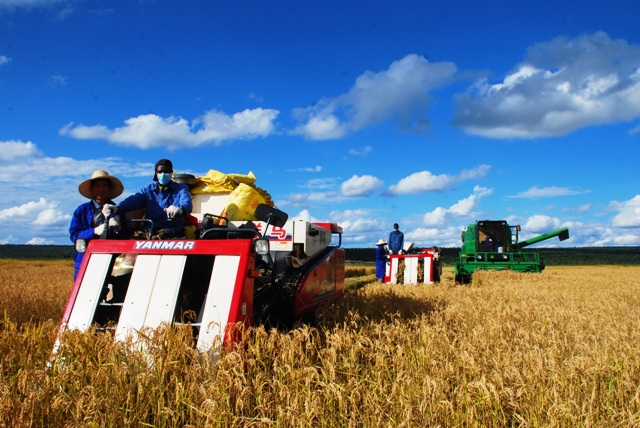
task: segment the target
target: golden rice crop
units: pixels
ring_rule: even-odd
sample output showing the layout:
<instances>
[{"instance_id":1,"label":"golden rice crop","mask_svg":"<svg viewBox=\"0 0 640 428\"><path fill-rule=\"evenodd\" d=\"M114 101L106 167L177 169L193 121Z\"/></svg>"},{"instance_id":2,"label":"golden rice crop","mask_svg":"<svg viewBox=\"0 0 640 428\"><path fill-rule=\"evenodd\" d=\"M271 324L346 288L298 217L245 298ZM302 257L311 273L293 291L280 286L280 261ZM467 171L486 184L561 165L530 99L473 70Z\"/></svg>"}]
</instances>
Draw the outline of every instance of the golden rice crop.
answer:
<instances>
[{"instance_id":1,"label":"golden rice crop","mask_svg":"<svg viewBox=\"0 0 640 428\"><path fill-rule=\"evenodd\" d=\"M105 334L70 332L55 363L47 368L57 326L71 287L72 264L4 261L0 270L0 308L7 312L0 326L0 426L104 426L281 427L304 426L343 427L394 426L639 426L640 418L640 267L613 266L549 268L539 275L508 272L477 272L470 286L454 286L452 270L446 269L439 285L384 285L373 282L358 284L319 313L317 327L300 326L287 333L256 328L246 333L244 342L216 357L200 354L191 347L190 330L175 328L146 332L145 353L123 343L115 343Z\"/></svg>"}]
</instances>

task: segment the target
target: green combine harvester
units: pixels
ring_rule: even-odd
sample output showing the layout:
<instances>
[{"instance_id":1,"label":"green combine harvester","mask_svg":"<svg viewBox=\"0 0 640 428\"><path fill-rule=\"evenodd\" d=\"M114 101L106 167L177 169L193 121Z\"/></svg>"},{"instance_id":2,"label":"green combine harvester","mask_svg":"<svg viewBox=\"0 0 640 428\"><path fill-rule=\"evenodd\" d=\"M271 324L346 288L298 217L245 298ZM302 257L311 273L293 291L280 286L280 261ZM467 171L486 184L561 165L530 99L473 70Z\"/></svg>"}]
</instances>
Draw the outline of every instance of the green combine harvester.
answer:
<instances>
[{"instance_id":1,"label":"green combine harvester","mask_svg":"<svg viewBox=\"0 0 640 428\"><path fill-rule=\"evenodd\" d=\"M519 272L541 272L545 267L544 261L537 252L523 252L522 249L530 245L558 236L561 242L569 238L569 231L566 227L520 242L517 235L521 229L520 225L512 226L503 220L483 220L470 225L462 233L462 245L459 260L455 266L455 281L462 284L470 282L473 272L477 270L511 270Z\"/></svg>"}]
</instances>

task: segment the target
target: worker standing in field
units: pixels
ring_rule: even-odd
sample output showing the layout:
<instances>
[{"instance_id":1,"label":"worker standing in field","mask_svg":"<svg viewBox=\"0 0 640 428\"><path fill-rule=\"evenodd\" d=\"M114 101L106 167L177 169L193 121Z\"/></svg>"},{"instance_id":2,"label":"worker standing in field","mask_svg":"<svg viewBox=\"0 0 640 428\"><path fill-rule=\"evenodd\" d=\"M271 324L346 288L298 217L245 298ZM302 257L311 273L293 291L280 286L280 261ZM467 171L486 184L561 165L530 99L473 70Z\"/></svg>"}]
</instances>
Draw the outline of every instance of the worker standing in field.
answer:
<instances>
[{"instance_id":1,"label":"worker standing in field","mask_svg":"<svg viewBox=\"0 0 640 428\"><path fill-rule=\"evenodd\" d=\"M168 239L184 236L185 216L192 212L192 200L186 184L179 183L172 181L173 166L171 161L167 159L161 159L155 164L153 182L142 188L139 192L128 197L118 205L105 205L103 213L119 213L124 214L128 212L145 209L145 219L149 219L153 222L152 239Z\"/></svg>"},{"instance_id":2,"label":"worker standing in field","mask_svg":"<svg viewBox=\"0 0 640 428\"><path fill-rule=\"evenodd\" d=\"M71 220L69 231L71 241L75 243L77 239L89 240L100 237L113 239L120 237L127 232L122 230L119 216L112 216L107 223L102 211L105 204L114 204L113 199L121 195L125 188L119 179L109 175L107 171L101 170L96 170L89 179L83 181L78 188L79 193L91 201L82 204L75 210ZM84 254L74 250L74 281L78 273Z\"/></svg>"},{"instance_id":3,"label":"worker standing in field","mask_svg":"<svg viewBox=\"0 0 640 428\"><path fill-rule=\"evenodd\" d=\"M386 267L387 253L384 246L388 243L381 239L380 239L376 245L376 252L375 256L376 260L376 278L378 278L379 282L383 283L386 273Z\"/></svg>"},{"instance_id":4,"label":"worker standing in field","mask_svg":"<svg viewBox=\"0 0 640 428\"><path fill-rule=\"evenodd\" d=\"M403 250L404 242L404 235L399 229L399 225L395 222L393 226L394 230L390 233L388 243L390 254L401 254Z\"/></svg>"}]
</instances>

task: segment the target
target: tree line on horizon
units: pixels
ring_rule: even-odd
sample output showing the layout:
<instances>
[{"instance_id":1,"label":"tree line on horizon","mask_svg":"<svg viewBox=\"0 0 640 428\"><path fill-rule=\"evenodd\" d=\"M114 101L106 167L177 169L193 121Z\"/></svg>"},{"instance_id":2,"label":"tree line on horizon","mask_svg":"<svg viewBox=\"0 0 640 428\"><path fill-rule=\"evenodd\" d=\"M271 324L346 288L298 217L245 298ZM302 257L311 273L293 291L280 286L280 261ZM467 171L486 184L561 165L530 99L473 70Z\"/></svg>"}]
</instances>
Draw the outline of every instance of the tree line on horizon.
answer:
<instances>
[{"instance_id":1,"label":"tree line on horizon","mask_svg":"<svg viewBox=\"0 0 640 428\"><path fill-rule=\"evenodd\" d=\"M640 265L640 247L573 247L569 248L545 248L527 249L527 252L537 252L544 258L546 265L600 265L604 264L627 265ZM54 260L67 259L72 260L73 254L73 245L38 245L2 244L0 248L0 259L46 260ZM352 263L375 263L375 248L366 248L345 248L346 260ZM444 264L453 264L458 260L460 248L441 248L441 259Z\"/></svg>"}]
</instances>

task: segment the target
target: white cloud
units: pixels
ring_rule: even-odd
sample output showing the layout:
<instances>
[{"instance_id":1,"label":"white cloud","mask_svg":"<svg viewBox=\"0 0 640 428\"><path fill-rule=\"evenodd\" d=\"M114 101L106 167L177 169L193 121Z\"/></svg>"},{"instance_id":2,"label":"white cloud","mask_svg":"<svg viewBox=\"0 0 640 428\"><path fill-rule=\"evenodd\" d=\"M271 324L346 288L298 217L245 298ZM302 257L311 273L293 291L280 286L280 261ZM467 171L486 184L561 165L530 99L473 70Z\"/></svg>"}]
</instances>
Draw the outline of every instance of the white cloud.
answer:
<instances>
[{"instance_id":1,"label":"white cloud","mask_svg":"<svg viewBox=\"0 0 640 428\"><path fill-rule=\"evenodd\" d=\"M368 126L394 120L405 130L424 131L429 124L426 113L430 100L429 91L443 86L450 82L456 71L455 65L449 62L431 63L424 57L415 54L411 54L390 64L389 69L378 72L367 71L357 78L349 91L334 98L321 99L315 106L304 109L295 109L294 114L305 119L306 123L296 128L294 133L315 140L335 139Z\"/></svg>"},{"instance_id":2,"label":"white cloud","mask_svg":"<svg viewBox=\"0 0 640 428\"><path fill-rule=\"evenodd\" d=\"M43 177L56 181L56 187L48 188L47 193L63 188L67 193L69 188L76 188L81 181L90 177L93 172L98 169L105 169L112 175L118 176L138 177L144 177L149 176L149 171L153 171L153 164L142 162L131 164L119 158L109 158L81 160L65 157L52 158L43 156L33 143L4 142L0 144L0 159L13 161L6 164L0 171L0 183L8 183L17 188L29 188L35 190L43 190L50 182L43 181ZM20 181L16 181L16 177L20 177Z\"/></svg>"},{"instance_id":3,"label":"white cloud","mask_svg":"<svg viewBox=\"0 0 640 428\"><path fill-rule=\"evenodd\" d=\"M288 172L320 172L322 171L322 167L318 165L314 167L306 167L291 169L287 169Z\"/></svg>"},{"instance_id":4,"label":"white cloud","mask_svg":"<svg viewBox=\"0 0 640 428\"><path fill-rule=\"evenodd\" d=\"M58 204L53 204L53 207L45 209L37 214L35 219L32 224L36 225L47 226L54 224L61 223L68 223L71 218L70 214L62 212L56 208Z\"/></svg>"},{"instance_id":5,"label":"white cloud","mask_svg":"<svg viewBox=\"0 0 640 428\"><path fill-rule=\"evenodd\" d=\"M585 213L590 211L592 207L592 204L588 203L573 208L569 207L562 208L563 213L564 212L572 212Z\"/></svg>"},{"instance_id":6,"label":"white cloud","mask_svg":"<svg viewBox=\"0 0 640 428\"><path fill-rule=\"evenodd\" d=\"M585 222L569 222L562 223L562 227L568 227L571 238L561 243L556 240L545 241L544 247L560 246L562 245L569 246L597 247L604 246L636 246L640 245L640 235L625 231L615 227L609 227L599 223ZM550 230L544 231L549 232Z\"/></svg>"},{"instance_id":7,"label":"white cloud","mask_svg":"<svg viewBox=\"0 0 640 428\"><path fill-rule=\"evenodd\" d=\"M59 131L61 135L79 139L101 139L123 146L137 147L144 149L158 147L169 149L177 149L183 147L196 147L208 144L218 145L227 140L248 139L269 136L275 132L275 120L280 112L270 109L257 108L252 110L247 109L241 112L229 115L216 111L210 111L189 123L186 119L172 116L165 118L152 114L142 115L125 120L125 126L113 129L100 125L89 126L68 124Z\"/></svg>"},{"instance_id":8,"label":"white cloud","mask_svg":"<svg viewBox=\"0 0 640 428\"><path fill-rule=\"evenodd\" d=\"M378 215L369 209L353 209L351 210L337 211L332 211L329 216L331 222L336 223L343 228L343 234L342 239L344 244L359 246L373 247L375 242L379 239L386 239L388 232L386 229L386 222L381 221Z\"/></svg>"},{"instance_id":9,"label":"white cloud","mask_svg":"<svg viewBox=\"0 0 640 428\"><path fill-rule=\"evenodd\" d=\"M16 240L12 235L9 235L5 238L0 239L0 245L13 244L17 241Z\"/></svg>"},{"instance_id":10,"label":"white cloud","mask_svg":"<svg viewBox=\"0 0 640 428\"><path fill-rule=\"evenodd\" d=\"M4 55L0 55L0 65L2 65L6 64L12 60L13 59Z\"/></svg>"},{"instance_id":11,"label":"white cloud","mask_svg":"<svg viewBox=\"0 0 640 428\"><path fill-rule=\"evenodd\" d=\"M293 133L297 135L302 135L309 139L318 140L339 139L347 134L347 130L344 125L340 123L339 119L335 116L331 114L318 114L318 115L310 118L307 123L296 128L296 129Z\"/></svg>"},{"instance_id":12,"label":"white cloud","mask_svg":"<svg viewBox=\"0 0 640 428\"><path fill-rule=\"evenodd\" d=\"M428 226L444 226L445 224L453 219L465 218L473 215L478 203L482 197L492 194L493 190L479 186L475 186L473 194L459 201L448 208L438 207L423 216L423 223Z\"/></svg>"},{"instance_id":13,"label":"white cloud","mask_svg":"<svg viewBox=\"0 0 640 428\"><path fill-rule=\"evenodd\" d=\"M379 220L377 218L371 210L361 209L354 209L356 210L334 211L330 213L330 220L340 225L346 233L361 233L372 232L377 233L384 230L384 224Z\"/></svg>"},{"instance_id":14,"label":"white cloud","mask_svg":"<svg viewBox=\"0 0 640 428\"><path fill-rule=\"evenodd\" d=\"M631 45L624 40L613 40L603 31L570 39L559 37L548 42L537 44L530 48L526 59L499 83L477 82L471 91L457 97L457 108L454 123L469 133L491 138L509 139L514 138L529 138L562 136L581 128L631 120L640 116L640 45Z\"/></svg>"},{"instance_id":15,"label":"white cloud","mask_svg":"<svg viewBox=\"0 0 640 428\"><path fill-rule=\"evenodd\" d=\"M629 228L640 227L640 195L637 195L630 200L620 203L615 201L611 204L619 213L612 218L612 225L615 227Z\"/></svg>"},{"instance_id":16,"label":"white cloud","mask_svg":"<svg viewBox=\"0 0 640 428\"><path fill-rule=\"evenodd\" d=\"M511 196L507 196L510 198L536 198L555 197L575 195L581 194L588 193L588 191L580 190L575 190L568 188L562 187L552 186L541 188L534 186L527 190L528 191L521 192Z\"/></svg>"},{"instance_id":17,"label":"white cloud","mask_svg":"<svg viewBox=\"0 0 640 428\"><path fill-rule=\"evenodd\" d=\"M521 227L525 233L534 232L538 234L550 232L563 226L560 219L544 215L534 215L529 217L525 224Z\"/></svg>"},{"instance_id":18,"label":"white cloud","mask_svg":"<svg viewBox=\"0 0 640 428\"><path fill-rule=\"evenodd\" d=\"M372 152L373 150L372 146L368 145L366 146L360 150L355 149L351 149L347 152L351 155L356 156L364 156Z\"/></svg>"},{"instance_id":19,"label":"white cloud","mask_svg":"<svg viewBox=\"0 0 640 428\"><path fill-rule=\"evenodd\" d=\"M281 207L291 207L298 208L309 207L317 205L325 205L329 203L337 203L343 200L341 196L333 192L304 192L300 193L297 193L284 196L278 200L278 205Z\"/></svg>"},{"instance_id":20,"label":"white cloud","mask_svg":"<svg viewBox=\"0 0 640 428\"><path fill-rule=\"evenodd\" d=\"M341 192L344 197L362 197L371 195L375 191L382 187L383 183L381 180L376 177L369 175L358 176L354 175L348 180L342 183L341 188Z\"/></svg>"},{"instance_id":21,"label":"white cloud","mask_svg":"<svg viewBox=\"0 0 640 428\"><path fill-rule=\"evenodd\" d=\"M26 242L27 245L53 245L54 241L48 239L37 237L35 237Z\"/></svg>"},{"instance_id":22,"label":"white cloud","mask_svg":"<svg viewBox=\"0 0 640 428\"><path fill-rule=\"evenodd\" d=\"M449 227L417 228L409 232L405 233L405 242L414 242L416 247L431 247L435 246L440 247L455 248L461 246L461 228L450 226Z\"/></svg>"},{"instance_id":23,"label":"white cloud","mask_svg":"<svg viewBox=\"0 0 640 428\"><path fill-rule=\"evenodd\" d=\"M11 140L9 141L0 141L0 160L6 161L21 158L38 157L42 156L41 152L37 149L36 145L29 141L25 143L18 141Z\"/></svg>"},{"instance_id":24,"label":"white cloud","mask_svg":"<svg viewBox=\"0 0 640 428\"><path fill-rule=\"evenodd\" d=\"M58 208L58 203L50 201L44 198L40 198L39 200L0 210L0 230L12 230L22 238L25 239L25 242L17 242L20 238L9 237L4 240L13 243L34 243L38 244L53 243L54 241L50 239L46 240L43 238L34 238L34 236L39 236L47 235L53 238L58 238L65 235L68 236L68 229L71 215L62 211Z\"/></svg>"},{"instance_id":25,"label":"white cloud","mask_svg":"<svg viewBox=\"0 0 640 428\"><path fill-rule=\"evenodd\" d=\"M423 220L424 224L429 225L437 226L438 225L444 225L447 219L448 209L441 207L436 207L434 210L424 215Z\"/></svg>"},{"instance_id":26,"label":"white cloud","mask_svg":"<svg viewBox=\"0 0 640 428\"><path fill-rule=\"evenodd\" d=\"M400 180L397 184L390 186L387 190L388 195L399 195L412 194L436 191L440 191L460 182L484 177L492 167L488 165L482 165L469 170L464 170L457 176L453 176L445 174L435 175L428 171L423 171L412 174Z\"/></svg>"},{"instance_id":27,"label":"white cloud","mask_svg":"<svg viewBox=\"0 0 640 428\"><path fill-rule=\"evenodd\" d=\"M309 180L301 186L303 188L317 190L321 190L336 189L340 180L339 178L326 177L324 178L315 178Z\"/></svg>"},{"instance_id":28,"label":"white cloud","mask_svg":"<svg viewBox=\"0 0 640 428\"><path fill-rule=\"evenodd\" d=\"M307 209L303 210L297 215L291 218L291 220L303 220L309 222L315 222L319 221L319 220L313 217Z\"/></svg>"}]
</instances>

